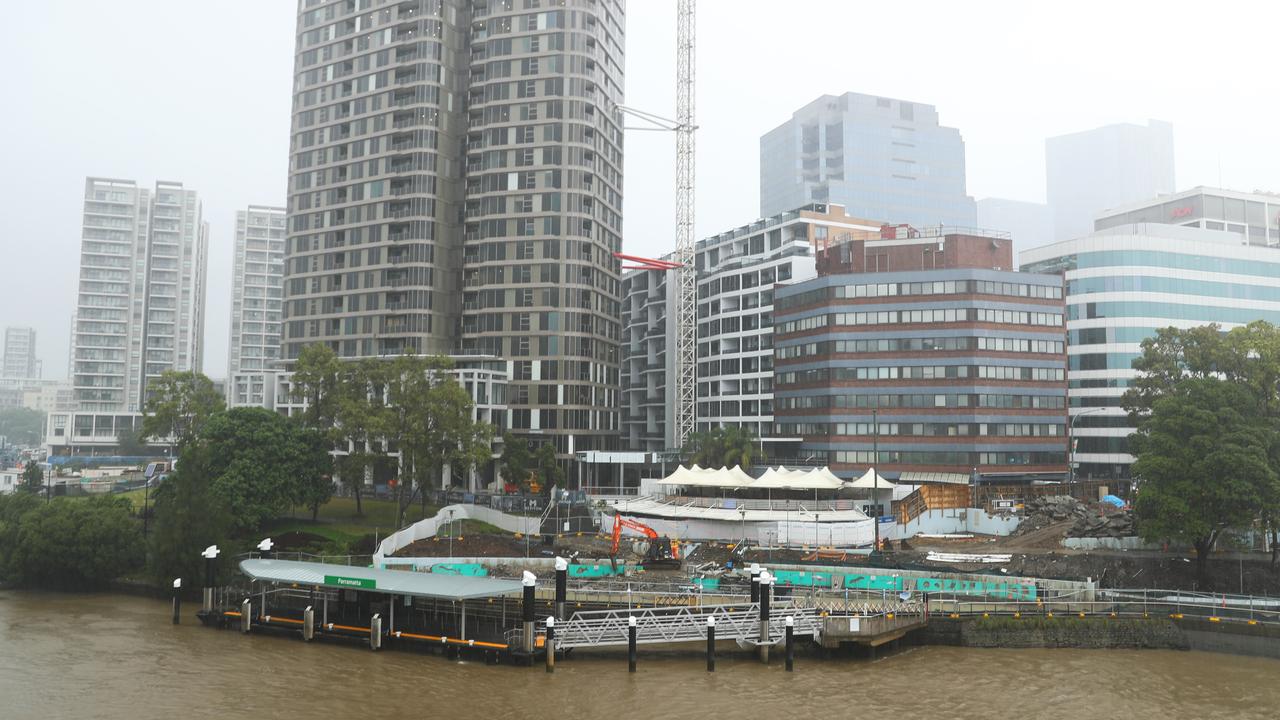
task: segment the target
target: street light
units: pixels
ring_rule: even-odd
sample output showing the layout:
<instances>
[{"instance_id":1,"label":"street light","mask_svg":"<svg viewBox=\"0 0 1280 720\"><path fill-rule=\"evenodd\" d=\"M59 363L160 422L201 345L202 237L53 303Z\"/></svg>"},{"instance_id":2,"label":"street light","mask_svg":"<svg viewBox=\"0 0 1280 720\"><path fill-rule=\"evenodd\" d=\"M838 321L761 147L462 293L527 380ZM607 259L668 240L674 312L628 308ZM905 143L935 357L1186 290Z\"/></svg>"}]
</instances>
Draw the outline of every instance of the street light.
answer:
<instances>
[{"instance_id":1,"label":"street light","mask_svg":"<svg viewBox=\"0 0 1280 720\"><path fill-rule=\"evenodd\" d=\"M452 550L453 530L452 524L455 510L453 509L449 509L449 557L452 558L453 556Z\"/></svg>"},{"instance_id":2,"label":"street light","mask_svg":"<svg viewBox=\"0 0 1280 720\"><path fill-rule=\"evenodd\" d=\"M880 533L879 528L881 512L878 497L878 481L879 475L877 467L878 463L878 437L879 433L878 418L878 409L873 409L873 462L871 467L873 475L873 481L872 506L875 511L873 522L874 539L872 553L878 553L880 548Z\"/></svg>"},{"instance_id":3,"label":"street light","mask_svg":"<svg viewBox=\"0 0 1280 720\"><path fill-rule=\"evenodd\" d=\"M1088 414L1106 411L1106 407L1096 407L1070 416L1069 431L1069 466L1068 471L1069 484L1074 484L1076 481L1076 463L1075 459L1076 449L1075 423L1081 417Z\"/></svg>"},{"instance_id":4,"label":"street light","mask_svg":"<svg viewBox=\"0 0 1280 720\"><path fill-rule=\"evenodd\" d=\"M257 545L257 549L262 553L264 557L269 557L274 546L273 540L269 537L264 539Z\"/></svg>"}]
</instances>

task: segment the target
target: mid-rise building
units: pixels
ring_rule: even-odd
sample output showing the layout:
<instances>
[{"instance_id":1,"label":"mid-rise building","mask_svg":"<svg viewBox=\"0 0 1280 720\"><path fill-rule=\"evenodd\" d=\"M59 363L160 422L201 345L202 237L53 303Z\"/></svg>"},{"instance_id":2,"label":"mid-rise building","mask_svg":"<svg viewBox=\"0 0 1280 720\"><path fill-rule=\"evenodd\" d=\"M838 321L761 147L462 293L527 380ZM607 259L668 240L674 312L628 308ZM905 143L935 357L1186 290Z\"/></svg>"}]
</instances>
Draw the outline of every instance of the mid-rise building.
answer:
<instances>
[{"instance_id":1,"label":"mid-rise building","mask_svg":"<svg viewBox=\"0 0 1280 720\"><path fill-rule=\"evenodd\" d=\"M963 482L973 474L1034 479L1061 479L1066 471L1066 366L1062 277L1012 272L1011 241L1005 233L938 232L905 232L881 239L852 241L832 246L818 256L818 278L778 287L775 293L775 433L801 438L800 456L825 464L841 477L854 477L873 467L890 479L918 482L921 473L948 473Z\"/></svg>"},{"instance_id":2,"label":"mid-rise building","mask_svg":"<svg viewBox=\"0 0 1280 720\"><path fill-rule=\"evenodd\" d=\"M28 327L6 327L4 335L4 343L2 376L8 378L41 378L41 363L36 353L36 329Z\"/></svg>"},{"instance_id":3,"label":"mid-rise building","mask_svg":"<svg viewBox=\"0 0 1280 720\"><path fill-rule=\"evenodd\" d=\"M318 0L299 7L286 257L283 358L287 363L309 343L324 342L345 359L408 352L486 354L505 358L511 374L511 427L519 434L553 443L561 454L616 445L620 327L619 251L621 231L623 5L620 0L561 0L553 4L483 0L408 1L377 6L340 0Z\"/></svg>"},{"instance_id":4,"label":"mid-rise building","mask_svg":"<svg viewBox=\"0 0 1280 720\"><path fill-rule=\"evenodd\" d=\"M909 101L852 93L825 95L794 112L792 118L763 136L760 142L760 182L761 216L770 216L812 203L840 204L852 215L920 226L975 226L975 201L966 192L965 144L958 129L941 125L935 106Z\"/></svg>"},{"instance_id":5,"label":"mid-rise building","mask_svg":"<svg viewBox=\"0 0 1280 720\"><path fill-rule=\"evenodd\" d=\"M1186 191L1149 198L1102 213L1094 221L1094 228L1099 231L1135 223L1158 223L1213 230L1224 230L1235 234L1239 242L1256 246L1280 246L1280 194L1259 192L1249 193L1205 187L1196 187Z\"/></svg>"},{"instance_id":6,"label":"mid-rise building","mask_svg":"<svg viewBox=\"0 0 1280 720\"><path fill-rule=\"evenodd\" d=\"M1095 217L1107 210L1173 192L1175 187L1174 150L1172 126L1166 122L1151 120L1145 125L1122 123L1046 139L1046 195L1054 220L1054 240L1066 240L1086 235L1093 230Z\"/></svg>"},{"instance_id":7,"label":"mid-rise building","mask_svg":"<svg viewBox=\"0 0 1280 720\"><path fill-rule=\"evenodd\" d=\"M838 205L812 204L699 240L695 248L698 279L698 341L697 430L731 426L749 428L763 443L767 456L777 461L795 455L795 439L777 437L773 432L773 296L775 284L802 280L815 276L815 252L829 244L882 231L880 223L851 217ZM674 376L674 325L667 315L675 300L668 272L630 271L625 275L623 414L624 437L630 449L656 452L680 448L669 416L675 401L673 385L667 379Z\"/></svg>"},{"instance_id":8,"label":"mid-rise building","mask_svg":"<svg viewBox=\"0 0 1280 720\"><path fill-rule=\"evenodd\" d=\"M1141 342L1165 327L1188 328L1217 322L1226 330L1258 319L1280 325L1280 253L1276 249L1243 244L1239 232L1150 223L1109 227L1086 236L1025 251L1020 255L1023 271L1060 274L1065 278L1069 363L1069 395L1078 477L1126 479L1134 457L1129 453L1127 438L1134 430L1120 400L1136 376L1131 363L1141 355Z\"/></svg>"},{"instance_id":9,"label":"mid-rise building","mask_svg":"<svg viewBox=\"0 0 1280 720\"><path fill-rule=\"evenodd\" d=\"M285 211L281 208L250 205L246 210L237 211L232 284L232 300L228 364L228 377L243 371L257 371L275 367L280 357L283 261L285 238Z\"/></svg>"},{"instance_id":10,"label":"mid-rise building","mask_svg":"<svg viewBox=\"0 0 1280 720\"><path fill-rule=\"evenodd\" d=\"M977 200L977 227L1007 232L1012 236L1015 256L1019 251L1046 244L1054 240L1053 219L1051 208L1046 204L1000 198L985 198Z\"/></svg>"}]
</instances>

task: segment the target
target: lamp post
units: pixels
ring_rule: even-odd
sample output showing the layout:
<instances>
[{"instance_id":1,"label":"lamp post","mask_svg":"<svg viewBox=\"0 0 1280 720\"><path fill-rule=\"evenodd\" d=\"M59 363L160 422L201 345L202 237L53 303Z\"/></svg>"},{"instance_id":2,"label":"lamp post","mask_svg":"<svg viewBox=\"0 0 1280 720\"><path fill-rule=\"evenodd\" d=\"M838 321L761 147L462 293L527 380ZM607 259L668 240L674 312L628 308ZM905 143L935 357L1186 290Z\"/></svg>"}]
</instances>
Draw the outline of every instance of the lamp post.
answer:
<instances>
[{"instance_id":1,"label":"lamp post","mask_svg":"<svg viewBox=\"0 0 1280 720\"><path fill-rule=\"evenodd\" d=\"M454 510L450 508L449 513L449 557L452 558L453 556L452 550L453 530L452 524L453 522Z\"/></svg>"},{"instance_id":2,"label":"lamp post","mask_svg":"<svg viewBox=\"0 0 1280 720\"><path fill-rule=\"evenodd\" d=\"M745 521L746 509L745 505L740 505L738 508L741 520L742 536L742 545L745 549L747 542L747 537L745 529Z\"/></svg>"},{"instance_id":3,"label":"lamp post","mask_svg":"<svg viewBox=\"0 0 1280 720\"><path fill-rule=\"evenodd\" d=\"M1076 463L1075 459L1076 447L1075 425L1077 420L1081 417L1085 415L1104 411L1107 408L1097 407L1070 416L1069 431L1069 457L1068 480L1069 484L1074 485L1076 481Z\"/></svg>"},{"instance_id":4,"label":"lamp post","mask_svg":"<svg viewBox=\"0 0 1280 720\"><path fill-rule=\"evenodd\" d=\"M271 551L274 546L273 540L269 537L264 539L257 545L257 549L261 552L264 558L273 560Z\"/></svg>"},{"instance_id":5,"label":"lamp post","mask_svg":"<svg viewBox=\"0 0 1280 720\"><path fill-rule=\"evenodd\" d=\"M878 420L878 410L873 408L873 462L871 467L873 475L873 485L872 502L875 513L873 520L874 539L872 553L878 553L880 548L880 541L879 522L880 510L878 496L878 437L879 433Z\"/></svg>"}]
</instances>

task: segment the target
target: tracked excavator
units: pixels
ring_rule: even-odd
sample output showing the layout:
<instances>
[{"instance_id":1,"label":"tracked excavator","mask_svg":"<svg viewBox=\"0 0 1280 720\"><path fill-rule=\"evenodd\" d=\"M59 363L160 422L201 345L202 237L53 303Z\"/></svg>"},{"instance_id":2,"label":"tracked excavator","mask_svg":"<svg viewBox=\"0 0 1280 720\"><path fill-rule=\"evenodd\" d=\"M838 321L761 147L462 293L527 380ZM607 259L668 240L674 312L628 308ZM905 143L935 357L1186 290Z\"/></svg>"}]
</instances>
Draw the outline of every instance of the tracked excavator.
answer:
<instances>
[{"instance_id":1,"label":"tracked excavator","mask_svg":"<svg viewBox=\"0 0 1280 720\"><path fill-rule=\"evenodd\" d=\"M636 520L615 514L614 518L610 556L611 560L616 570L616 559L620 544L623 527L642 534L648 539L648 547L642 564L646 567L664 567L679 568L681 563L678 543L665 536L661 536L652 528Z\"/></svg>"}]
</instances>

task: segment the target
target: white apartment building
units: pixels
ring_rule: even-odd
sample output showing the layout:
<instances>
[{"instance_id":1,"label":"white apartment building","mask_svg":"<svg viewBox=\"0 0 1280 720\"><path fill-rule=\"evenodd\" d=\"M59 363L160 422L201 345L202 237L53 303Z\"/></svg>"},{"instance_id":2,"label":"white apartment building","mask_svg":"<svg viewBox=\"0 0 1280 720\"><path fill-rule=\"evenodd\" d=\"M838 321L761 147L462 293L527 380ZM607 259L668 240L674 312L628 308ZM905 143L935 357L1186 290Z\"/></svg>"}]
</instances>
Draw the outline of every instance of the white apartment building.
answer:
<instances>
[{"instance_id":1,"label":"white apartment building","mask_svg":"<svg viewBox=\"0 0 1280 720\"><path fill-rule=\"evenodd\" d=\"M6 327L4 335L3 367L0 376L8 378L41 378L41 363L36 354L36 329L28 327Z\"/></svg>"},{"instance_id":2,"label":"white apartment building","mask_svg":"<svg viewBox=\"0 0 1280 720\"><path fill-rule=\"evenodd\" d=\"M286 212L284 208L251 205L245 210L237 211L232 284L232 302L228 359L229 379L242 371L257 371L273 368L280 357L284 251L286 227Z\"/></svg>"}]
</instances>

